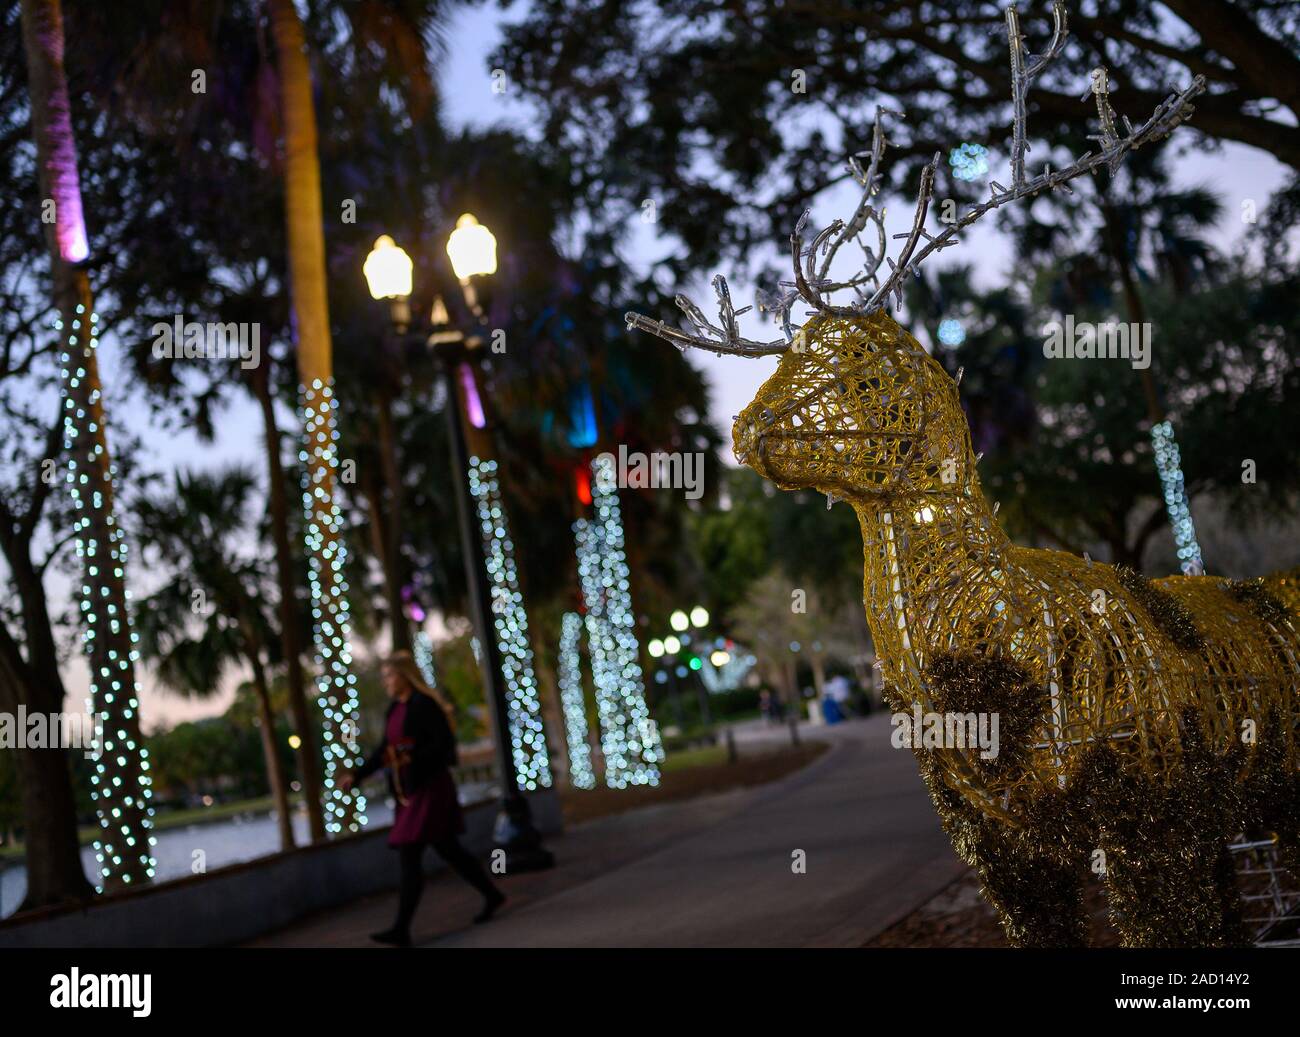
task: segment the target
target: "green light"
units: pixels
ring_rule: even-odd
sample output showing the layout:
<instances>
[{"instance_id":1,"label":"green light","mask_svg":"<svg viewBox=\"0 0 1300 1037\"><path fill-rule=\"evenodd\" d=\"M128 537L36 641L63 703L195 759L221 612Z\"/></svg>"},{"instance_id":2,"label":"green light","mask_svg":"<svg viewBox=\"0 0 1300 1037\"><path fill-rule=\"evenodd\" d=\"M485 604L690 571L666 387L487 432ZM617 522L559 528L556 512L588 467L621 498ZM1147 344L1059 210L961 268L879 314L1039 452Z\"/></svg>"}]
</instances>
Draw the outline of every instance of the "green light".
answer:
<instances>
[{"instance_id":1,"label":"green light","mask_svg":"<svg viewBox=\"0 0 1300 1037\"><path fill-rule=\"evenodd\" d=\"M702 667L702 660L698 657L692 656L689 661L689 666L691 670L699 671Z\"/></svg>"}]
</instances>

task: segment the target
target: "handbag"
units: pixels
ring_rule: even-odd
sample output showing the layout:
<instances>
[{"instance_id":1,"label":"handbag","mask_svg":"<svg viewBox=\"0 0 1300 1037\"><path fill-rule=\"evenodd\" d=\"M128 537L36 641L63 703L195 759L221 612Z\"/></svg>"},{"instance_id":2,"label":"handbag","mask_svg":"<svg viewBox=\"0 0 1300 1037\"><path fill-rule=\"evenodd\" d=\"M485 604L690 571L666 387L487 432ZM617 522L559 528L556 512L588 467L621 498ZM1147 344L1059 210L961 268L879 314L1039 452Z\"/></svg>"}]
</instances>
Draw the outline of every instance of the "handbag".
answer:
<instances>
[{"instance_id":1,"label":"handbag","mask_svg":"<svg viewBox=\"0 0 1300 1037\"><path fill-rule=\"evenodd\" d=\"M404 768L409 767L412 761L412 754L414 746L414 739L408 738L402 738L386 746L384 755L385 763L393 780L394 792L399 805L405 806L408 801L402 782L402 773Z\"/></svg>"}]
</instances>

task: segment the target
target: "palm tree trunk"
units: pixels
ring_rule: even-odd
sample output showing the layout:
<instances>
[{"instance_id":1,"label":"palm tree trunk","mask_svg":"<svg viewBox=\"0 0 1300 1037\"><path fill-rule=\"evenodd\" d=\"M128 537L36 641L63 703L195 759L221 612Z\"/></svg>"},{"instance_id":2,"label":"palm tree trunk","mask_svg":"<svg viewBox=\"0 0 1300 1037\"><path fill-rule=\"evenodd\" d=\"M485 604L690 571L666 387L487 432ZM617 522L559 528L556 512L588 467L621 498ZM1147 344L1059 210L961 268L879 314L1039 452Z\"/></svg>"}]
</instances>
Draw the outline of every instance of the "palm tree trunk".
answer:
<instances>
[{"instance_id":1,"label":"palm tree trunk","mask_svg":"<svg viewBox=\"0 0 1300 1037\"><path fill-rule=\"evenodd\" d=\"M251 644L245 650L253 670L255 688L258 698L258 712L269 786L275 806L282 850L294 849L295 843L292 827L292 817L284 771L276 742L275 719L271 704L269 687L259 653Z\"/></svg>"},{"instance_id":2,"label":"palm tree trunk","mask_svg":"<svg viewBox=\"0 0 1300 1037\"><path fill-rule=\"evenodd\" d=\"M254 371L253 384L263 417L266 449L271 525L276 558L280 600L279 607L282 653L286 661L286 681L294 727L300 741L297 753L311 840L315 842L325 839L324 818L320 795L321 789L315 738L305 696L305 686L298 632L297 584L294 574L294 557L289 540L288 512L280 450L280 436L271 393L268 365L263 363Z\"/></svg>"},{"instance_id":3,"label":"palm tree trunk","mask_svg":"<svg viewBox=\"0 0 1300 1037\"><path fill-rule=\"evenodd\" d=\"M326 827L330 832L359 831L364 821L359 795L340 788L333 778L339 769L350 770L360 762L357 735L358 704L350 662L348 610L343 575L346 554L341 515L335 504L335 469L338 461L332 383L332 348L328 309L317 133L305 37L293 0L269 0L271 28L277 54L285 155L284 183L289 268L299 380L305 414L305 447L308 458L309 492L305 493L313 602L318 619L314 626L319 668L319 689L325 704L323 739L327 819Z\"/></svg>"},{"instance_id":4,"label":"palm tree trunk","mask_svg":"<svg viewBox=\"0 0 1300 1037\"><path fill-rule=\"evenodd\" d=\"M78 555L86 561L84 597L93 708L103 722L106 752L93 778L102 831L96 845L102 854L105 887L148 883L153 870L149 812L150 787L139 723L139 702L125 581L126 550L114 518L114 495L96 355L94 303L84 262L88 256L88 241L82 211L77 160L63 60L63 27L60 0L22 0L21 9L31 104L31 118L42 197L54 204L54 223L45 224L54 280L54 302L62 317L61 330L69 359L62 368L66 440L69 444L68 485L77 508Z\"/></svg>"}]
</instances>

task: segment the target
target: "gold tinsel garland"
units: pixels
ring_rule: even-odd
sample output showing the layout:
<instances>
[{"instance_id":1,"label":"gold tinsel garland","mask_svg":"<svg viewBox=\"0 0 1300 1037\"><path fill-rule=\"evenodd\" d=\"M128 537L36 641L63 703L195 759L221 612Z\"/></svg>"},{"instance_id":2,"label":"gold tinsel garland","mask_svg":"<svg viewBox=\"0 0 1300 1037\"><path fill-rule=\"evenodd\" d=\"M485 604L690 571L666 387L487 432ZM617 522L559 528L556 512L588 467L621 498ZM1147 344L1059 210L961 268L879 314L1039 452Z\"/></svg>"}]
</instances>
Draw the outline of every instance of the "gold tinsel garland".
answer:
<instances>
[{"instance_id":1,"label":"gold tinsel garland","mask_svg":"<svg viewBox=\"0 0 1300 1037\"><path fill-rule=\"evenodd\" d=\"M1289 614L1285 605L1269 591L1262 578L1246 580L1234 580L1228 582L1228 593L1247 607L1263 622L1271 624L1282 624L1286 622Z\"/></svg>"},{"instance_id":2,"label":"gold tinsel garland","mask_svg":"<svg viewBox=\"0 0 1300 1037\"><path fill-rule=\"evenodd\" d=\"M1113 568L1118 581L1138 602L1161 630L1182 650L1192 652L1202 652L1205 647L1205 639L1197 628L1189 609L1174 595L1155 586L1144 576L1126 565L1116 564Z\"/></svg>"}]
</instances>

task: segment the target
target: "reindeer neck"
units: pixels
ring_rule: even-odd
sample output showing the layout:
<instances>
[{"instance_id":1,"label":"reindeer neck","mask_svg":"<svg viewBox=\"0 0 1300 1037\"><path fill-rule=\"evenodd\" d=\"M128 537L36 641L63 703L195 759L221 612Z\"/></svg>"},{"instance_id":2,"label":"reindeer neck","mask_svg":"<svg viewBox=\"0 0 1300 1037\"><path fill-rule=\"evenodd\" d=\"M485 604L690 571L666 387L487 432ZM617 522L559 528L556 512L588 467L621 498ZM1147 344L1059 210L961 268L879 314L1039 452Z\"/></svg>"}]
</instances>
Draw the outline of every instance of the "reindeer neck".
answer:
<instances>
[{"instance_id":1,"label":"reindeer neck","mask_svg":"<svg viewBox=\"0 0 1300 1037\"><path fill-rule=\"evenodd\" d=\"M1007 579L1005 560L1010 544L974 480L967 491L950 493L917 493L860 498L852 503L860 521L864 545L864 602L866 616L887 680L902 689L918 689L921 675L934 653L950 649L941 614L952 607L950 603L979 582L1001 583Z\"/></svg>"}]
</instances>

